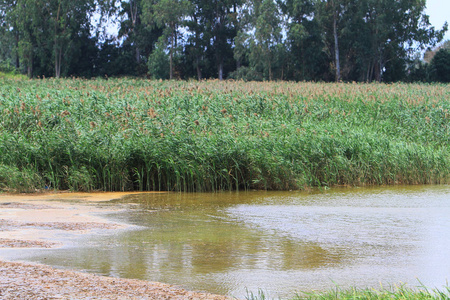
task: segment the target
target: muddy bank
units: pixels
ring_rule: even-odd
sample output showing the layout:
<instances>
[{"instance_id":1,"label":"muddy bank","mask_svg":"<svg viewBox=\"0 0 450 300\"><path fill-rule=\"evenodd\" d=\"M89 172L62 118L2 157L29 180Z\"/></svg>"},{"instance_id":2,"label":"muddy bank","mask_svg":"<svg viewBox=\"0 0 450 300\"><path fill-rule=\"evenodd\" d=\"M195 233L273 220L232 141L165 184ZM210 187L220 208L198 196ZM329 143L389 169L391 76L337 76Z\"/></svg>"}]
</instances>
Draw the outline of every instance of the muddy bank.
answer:
<instances>
[{"instance_id":1,"label":"muddy bank","mask_svg":"<svg viewBox=\"0 0 450 300\"><path fill-rule=\"evenodd\" d=\"M94 235L96 231L127 229L129 225L109 221L102 215L122 208L101 207L91 203L117 199L130 193L96 193L92 194L74 193L30 194L13 195L9 194L0 195L0 249L33 248L52 248L64 246L65 241L61 237L72 237L89 233ZM162 283L104 277L86 273L57 269L43 265L18 262L11 262L2 260L2 254L0 250L0 299L219 299L230 299L226 297L189 291Z\"/></svg>"}]
</instances>

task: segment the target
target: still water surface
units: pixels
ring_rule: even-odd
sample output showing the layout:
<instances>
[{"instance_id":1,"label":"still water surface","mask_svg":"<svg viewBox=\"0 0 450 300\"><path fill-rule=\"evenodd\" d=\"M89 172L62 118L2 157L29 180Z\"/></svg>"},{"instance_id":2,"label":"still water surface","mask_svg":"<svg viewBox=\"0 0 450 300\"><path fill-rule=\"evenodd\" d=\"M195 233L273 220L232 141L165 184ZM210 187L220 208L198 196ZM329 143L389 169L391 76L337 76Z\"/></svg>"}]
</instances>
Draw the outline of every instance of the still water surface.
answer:
<instances>
[{"instance_id":1,"label":"still water surface","mask_svg":"<svg viewBox=\"0 0 450 300\"><path fill-rule=\"evenodd\" d=\"M412 186L396 187L339 189L322 192L251 192L204 194L182 194L178 193L133 195L108 205L127 205L127 212L108 216L114 220L138 225L134 230L85 238L75 247L23 253L22 259L40 262L51 265L84 270L110 276L142 279L179 285L191 289L242 297L249 291L257 293L260 288L270 297L288 297L300 290L316 290L332 288L336 284L342 287L354 286L379 288L380 284L407 283L412 287L420 285L418 278L425 286L442 288L450 277L450 186Z\"/></svg>"}]
</instances>

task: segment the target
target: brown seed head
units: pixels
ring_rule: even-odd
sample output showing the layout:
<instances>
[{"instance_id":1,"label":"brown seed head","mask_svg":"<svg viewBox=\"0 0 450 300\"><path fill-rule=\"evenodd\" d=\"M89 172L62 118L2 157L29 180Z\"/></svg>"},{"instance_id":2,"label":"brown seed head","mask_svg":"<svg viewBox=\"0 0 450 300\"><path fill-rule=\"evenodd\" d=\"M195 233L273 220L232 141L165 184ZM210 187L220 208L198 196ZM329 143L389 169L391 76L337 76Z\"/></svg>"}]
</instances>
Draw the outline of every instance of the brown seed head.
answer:
<instances>
[{"instance_id":1,"label":"brown seed head","mask_svg":"<svg viewBox=\"0 0 450 300\"><path fill-rule=\"evenodd\" d=\"M151 108L147 111L147 115L152 118L156 118L157 116L157 114L156 114L154 109L152 108Z\"/></svg>"}]
</instances>

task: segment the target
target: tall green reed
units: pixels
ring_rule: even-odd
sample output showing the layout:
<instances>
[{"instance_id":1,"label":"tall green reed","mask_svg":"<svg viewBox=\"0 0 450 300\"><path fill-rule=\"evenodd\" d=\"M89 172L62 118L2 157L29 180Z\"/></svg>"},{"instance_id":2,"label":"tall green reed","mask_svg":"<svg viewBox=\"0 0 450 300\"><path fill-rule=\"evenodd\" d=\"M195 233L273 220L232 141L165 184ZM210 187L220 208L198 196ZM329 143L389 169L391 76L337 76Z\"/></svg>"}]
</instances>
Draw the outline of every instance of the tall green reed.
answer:
<instances>
[{"instance_id":1,"label":"tall green reed","mask_svg":"<svg viewBox=\"0 0 450 300\"><path fill-rule=\"evenodd\" d=\"M42 179L38 185L61 189L84 190L145 190L210 191L244 189L300 189L313 186L448 183L450 162L449 147L450 89L447 85L282 83L204 82L160 82L124 78L108 80L56 79L25 81L1 79L0 166L28 174L31 170ZM14 188L13 183L0 179L3 186Z\"/></svg>"}]
</instances>

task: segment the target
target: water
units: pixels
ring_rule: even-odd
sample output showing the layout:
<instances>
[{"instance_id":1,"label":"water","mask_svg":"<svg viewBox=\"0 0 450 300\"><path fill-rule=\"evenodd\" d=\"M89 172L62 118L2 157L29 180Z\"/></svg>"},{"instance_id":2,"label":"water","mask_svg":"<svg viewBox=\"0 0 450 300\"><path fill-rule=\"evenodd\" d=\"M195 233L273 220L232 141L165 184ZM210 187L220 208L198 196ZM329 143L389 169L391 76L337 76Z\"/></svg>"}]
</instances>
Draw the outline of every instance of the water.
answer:
<instances>
[{"instance_id":1,"label":"water","mask_svg":"<svg viewBox=\"0 0 450 300\"><path fill-rule=\"evenodd\" d=\"M245 297L247 290L256 294L260 288L270 297L288 297L300 290L315 290L328 289L338 285L345 288L350 286L378 288L382 285L405 283L413 287L423 284L431 288L442 288L450 276L450 186L409 186L398 187L335 189L323 192L304 193L300 192L251 192L204 194L146 194L127 197L110 205L126 205L130 208L124 213L109 215L111 219L138 225L134 230L85 238L75 247L17 252L13 257L63 267L98 273L103 275L150 280L174 284L190 289L241 297Z\"/></svg>"}]
</instances>

